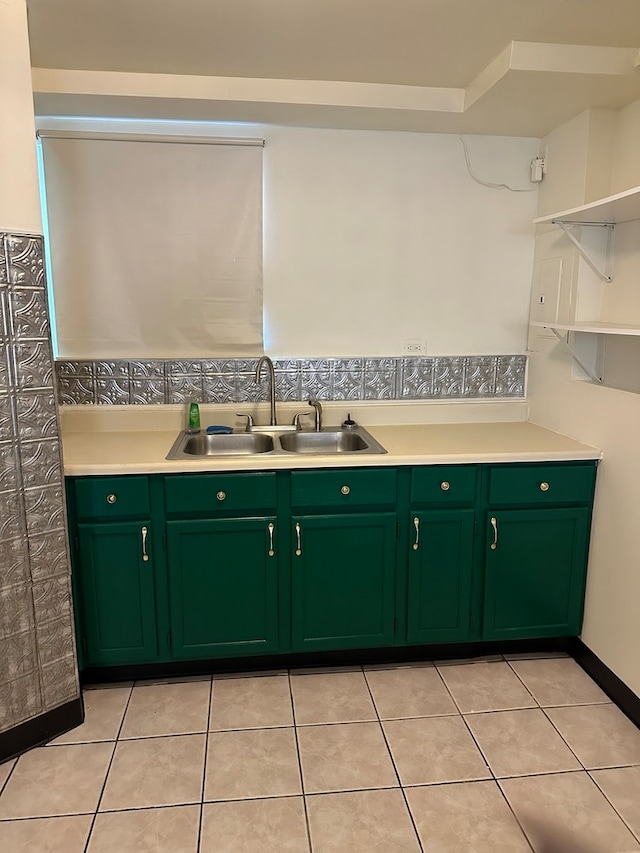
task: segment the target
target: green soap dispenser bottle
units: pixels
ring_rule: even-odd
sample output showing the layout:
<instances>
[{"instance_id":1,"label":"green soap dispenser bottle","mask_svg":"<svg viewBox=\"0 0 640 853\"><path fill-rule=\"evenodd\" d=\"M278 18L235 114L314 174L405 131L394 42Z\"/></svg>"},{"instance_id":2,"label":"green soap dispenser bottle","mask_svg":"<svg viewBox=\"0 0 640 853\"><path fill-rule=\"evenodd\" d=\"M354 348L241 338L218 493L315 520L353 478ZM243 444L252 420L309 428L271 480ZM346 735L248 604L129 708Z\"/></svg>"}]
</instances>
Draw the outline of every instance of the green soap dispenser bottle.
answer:
<instances>
[{"instance_id":1,"label":"green soap dispenser bottle","mask_svg":"<svg viewBox=\"0 0 640 853\"><path fill-rule=\"evenodd\" d=\"M192 402L189 404L188 423L188 430L191 432L198 432L201 427L199 406L197 402Z\"/></svg>"}]
</instances>

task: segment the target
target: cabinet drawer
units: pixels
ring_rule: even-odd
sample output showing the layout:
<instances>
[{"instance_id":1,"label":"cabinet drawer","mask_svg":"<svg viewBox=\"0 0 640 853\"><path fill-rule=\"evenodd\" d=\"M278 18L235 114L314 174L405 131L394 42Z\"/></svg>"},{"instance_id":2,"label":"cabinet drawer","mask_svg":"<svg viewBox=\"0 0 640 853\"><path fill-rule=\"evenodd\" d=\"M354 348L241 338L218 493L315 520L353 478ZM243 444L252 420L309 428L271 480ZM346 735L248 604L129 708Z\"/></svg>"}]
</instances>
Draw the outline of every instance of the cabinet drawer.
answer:
<instances>
[{"instance_id":1,"label":"cabinet drawer","mask_svg":"<svg viewBox=\"0 0 640 853\"><path fill-rule=\"evenodd\" d=\"M165 495L166 509L168 513L209 512L221 513L271 510L275 508L277 499L276 474L272 472L265 473L184 475L165 477Z\"/></svg>"},{"instance_id":2,"label":"cabinet drawer","mask_svg":"<svg viewBox=\"0 0 640 853\"><path fill-rule=\"evenodd\" d=\"M291 476L292 507L322 507L371 506L395 504L397 493L397 481L395 469L349 469L303 472L293 472Z\"/></svg>"},{"instance_id":3,"label":"cabinet drawer","mask_svg":"<svg viewBox=\"0 0 640 853\"><path fill-rule=\"evenodd\" d=\"M75 493L78 518L94 518L98 517L113 518L120 518L130 516L145 516L149 514L149 498L148 477L137 476L97 477L75 480Z\"/></svg>"},{"instance_id":4,"label":"cabinet drawer","mask_svg":"<svg viewBox=\"0 0 640 853\"><path fill-rule=\"evenodd\" d=\"M414 468L411 477L411 489L410 496L411 502L463 503L471 503L475 499L477 467L473 466L431 466L433 467Z\"/></svg>"},{"instance_id":5,"label":"cabinet drawer","mask_svg":"<svg viewBox=\"0 0 640 853\"><path fill-rule=\"evenodd\" d=\"M490 471L489 503L494 504L540 504L563 503L590 503L593 496L595 469L592 465L576 466L548 465L496 466Z\"/></svg>"}]
</instances>

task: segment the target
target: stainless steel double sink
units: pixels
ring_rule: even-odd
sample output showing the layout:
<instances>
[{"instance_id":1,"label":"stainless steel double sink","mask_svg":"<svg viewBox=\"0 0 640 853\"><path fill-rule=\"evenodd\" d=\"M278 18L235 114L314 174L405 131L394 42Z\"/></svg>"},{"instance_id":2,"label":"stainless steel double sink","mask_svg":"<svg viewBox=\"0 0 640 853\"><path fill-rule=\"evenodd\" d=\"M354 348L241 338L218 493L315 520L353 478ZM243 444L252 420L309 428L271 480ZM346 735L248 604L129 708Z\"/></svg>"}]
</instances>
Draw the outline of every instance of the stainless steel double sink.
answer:
<instances>
[{"instance_id":1,"label":"stainless steel double sink","mask_svg":"<svg viewBox=\"0 0 640 853\"><path fill-rule=\"evenodd\" d=\"M274 455L297 454L301 455L372 454L383 454L387 451L362 426L349 429L334 427L323 428L319 431L303 431L285 427L254 427L252 431L226 434L208 434L204 431L193 433L182 430L167 455L166 460L189 459L225 456Z\"/></svg>"}]
</instances>

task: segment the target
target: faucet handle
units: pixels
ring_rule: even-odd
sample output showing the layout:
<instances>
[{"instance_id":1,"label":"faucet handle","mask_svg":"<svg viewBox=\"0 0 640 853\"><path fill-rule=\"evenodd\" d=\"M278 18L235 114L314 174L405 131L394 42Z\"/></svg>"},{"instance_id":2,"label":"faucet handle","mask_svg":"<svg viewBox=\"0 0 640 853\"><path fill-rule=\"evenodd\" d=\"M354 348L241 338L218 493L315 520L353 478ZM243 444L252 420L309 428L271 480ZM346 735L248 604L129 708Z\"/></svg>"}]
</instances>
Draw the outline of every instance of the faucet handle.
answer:
<instances>
[{"instance_id":1,"label":"faucet handle","mask_svg":"<svg viewBox=\"0 0 640 853\"><path fill-rule=\"evenodd\" d=\"M313 416L315 412L307 411L302 411L295 414L292 423L296 428L296 430L301 430L302 428L300 421L301 417L309 416Z\"/></svg>"},{"instance_id":2,"label":"faucet handle","mask_svg":"<svg viewBox=\"0 0 640 853\"><path fill-rule=\"evenodd\" d=\"M245 432L249 432L254 425L254 419L252 415L248 413L236 413L236 417L242 418L246 418L247 422L245 428Z\"/></svg>"}]
</instances>

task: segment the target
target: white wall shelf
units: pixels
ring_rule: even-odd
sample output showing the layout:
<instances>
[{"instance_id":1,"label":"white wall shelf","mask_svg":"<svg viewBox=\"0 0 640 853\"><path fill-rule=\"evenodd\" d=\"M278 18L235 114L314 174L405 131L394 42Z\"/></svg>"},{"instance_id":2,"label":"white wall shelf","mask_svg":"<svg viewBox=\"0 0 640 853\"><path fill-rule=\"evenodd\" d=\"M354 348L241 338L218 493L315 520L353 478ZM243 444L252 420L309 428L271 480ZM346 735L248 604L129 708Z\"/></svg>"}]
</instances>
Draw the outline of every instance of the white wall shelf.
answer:
<instances>
[{"instance_id":1,"label":"white wall shelf","mask_svg":"<svg viewBox=\"0 0 640 853\"><path fill-rule=\"evenodd\" d=\"M576 323L569 324L547 321L532 321L530 325L534 327L547 328L558 331L581 332L596 334L640 336L640 325L609 323L598 321L580 321Z\"/></svg>"},{"instance_id":2,"label":"white wall shelf","mask_svg":"<svg viewBox=\"0 0 640 853\"><path fill-rule=\"evenodd\" d=\"M584 205L534 219L534 224L553 224L562 222L574 224L609 225L640 219L640 186L619 193Z\"/></svg>"}]
</instances>

